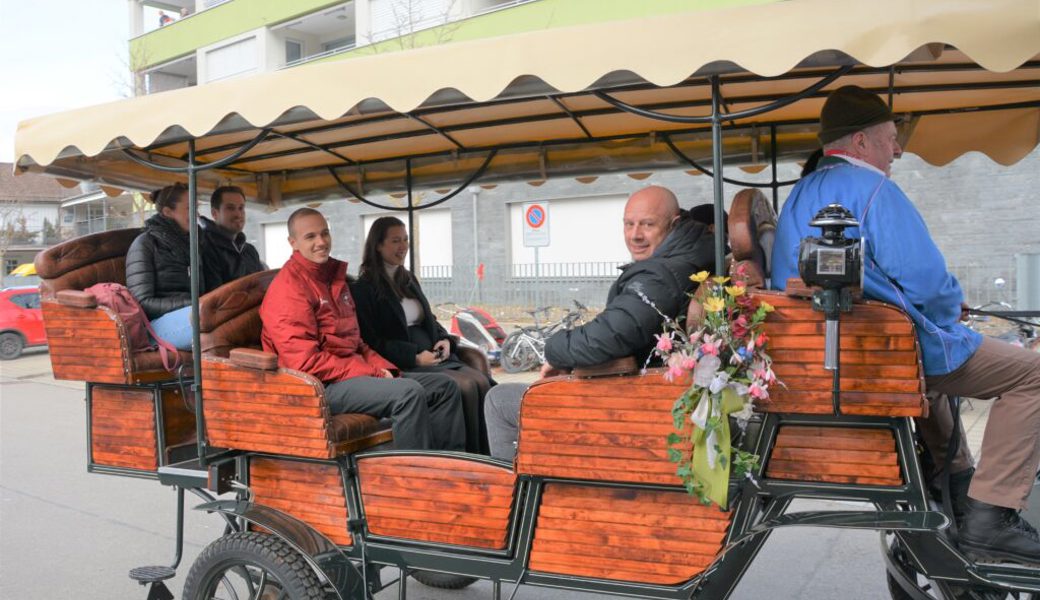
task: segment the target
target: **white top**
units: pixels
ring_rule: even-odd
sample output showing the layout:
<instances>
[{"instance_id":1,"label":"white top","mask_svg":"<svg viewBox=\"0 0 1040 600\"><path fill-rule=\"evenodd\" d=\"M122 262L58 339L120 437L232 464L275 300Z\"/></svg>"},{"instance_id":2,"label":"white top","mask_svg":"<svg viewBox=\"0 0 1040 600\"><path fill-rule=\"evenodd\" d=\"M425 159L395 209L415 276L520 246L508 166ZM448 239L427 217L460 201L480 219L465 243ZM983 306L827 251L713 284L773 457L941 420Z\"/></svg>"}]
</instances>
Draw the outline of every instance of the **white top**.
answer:
<instances>
[{"instance_id":1,"label":"white top","mask_svg":"<svg viewBox=\"0 0 1040 600\"><path fill-rule=\"evenodd\" d=\"M407 326L414 326L420 324L424 318L424 312L421 304L417 299L405 298L401 302L404 312Z\"/></svg>"},{"instance_id":2,"label":"white top","mask_svg":"<svg viewBox=\"0 0 1040 600\"><path fill-rule=\"evenodd\" d=\"M405 317L407 326L413 326L417 325L423 321L425 315L421 304L417 299L405 298L401 302ZM392 278L400 267L399 265L393 265L384 263L385 268L389 276Z\"/></svg>"}]
</instances>

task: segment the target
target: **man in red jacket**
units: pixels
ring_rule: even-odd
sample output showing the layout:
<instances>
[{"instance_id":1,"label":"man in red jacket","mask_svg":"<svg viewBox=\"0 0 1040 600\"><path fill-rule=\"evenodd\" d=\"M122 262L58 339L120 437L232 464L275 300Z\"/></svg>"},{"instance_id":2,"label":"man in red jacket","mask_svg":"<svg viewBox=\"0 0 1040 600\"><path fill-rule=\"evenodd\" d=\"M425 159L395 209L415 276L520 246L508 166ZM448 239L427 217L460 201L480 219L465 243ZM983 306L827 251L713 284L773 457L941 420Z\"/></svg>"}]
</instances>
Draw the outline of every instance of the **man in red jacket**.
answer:
<instances>
[{"instance_id":1,"label":"man in red jacket","mask_svg":"<svg viewBox=\"0 0 1040 600\"><path fill-rule=\"evenodd\" d=\"M280 366L309 373L324 383L326 403L334 414L352 412L392 419L395 447L399 449L436 449L463 450L465 439L460 390L450 378L428 377L426 373L411 374L409 379L394 378L396 367L363 343L346 279L347 264L330 257L332 242L327 222L318 211L302 207L291 215L288 222L289 240L294 252L269 287L259 311L263 325L261 339L265 351L277 353Z\"/></svg>"}]
</instances>

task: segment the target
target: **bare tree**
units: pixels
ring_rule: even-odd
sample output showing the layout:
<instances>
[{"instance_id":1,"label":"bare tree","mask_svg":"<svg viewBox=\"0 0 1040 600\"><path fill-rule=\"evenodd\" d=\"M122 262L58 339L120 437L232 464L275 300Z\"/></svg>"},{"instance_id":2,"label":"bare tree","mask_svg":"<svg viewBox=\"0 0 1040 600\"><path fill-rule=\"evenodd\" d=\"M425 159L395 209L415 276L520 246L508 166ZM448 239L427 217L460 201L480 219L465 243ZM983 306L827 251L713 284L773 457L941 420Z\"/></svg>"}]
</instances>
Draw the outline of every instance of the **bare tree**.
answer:
<instances>
[{"instance_id":1,"label":"bare tree","mask_svg":"<svg viewBox=\"0 0 1040 600\"><path fill-rule=\"evenodd\" d=\"M393 23L390 28L375 33L380 35L382 39L370 39L371 43L376 46L374 51L387 50L401 50L412 49L426 45L437 45L450 41L461 24L457 19L453 19L457 0L438 1L439 7L431 7L431 0L389 0ZM424 36L415 35L419 32L429 30L429 40L423 43ZM385 40L392 43L380 47L379 43Z\"/></svg>"},{"instance_id":2,"label":"bare tree","mask_svg":"<svg viewBox=\"0 0 1040 600\"><path fill-rule=\"evenodd\" d=\"M6 275L6 267L5 256L10 246L21 239L29 232L25 231L25 221L22 201L8 198L9 199L0 199L0 276Z\"/></svg>"}]
</instances>

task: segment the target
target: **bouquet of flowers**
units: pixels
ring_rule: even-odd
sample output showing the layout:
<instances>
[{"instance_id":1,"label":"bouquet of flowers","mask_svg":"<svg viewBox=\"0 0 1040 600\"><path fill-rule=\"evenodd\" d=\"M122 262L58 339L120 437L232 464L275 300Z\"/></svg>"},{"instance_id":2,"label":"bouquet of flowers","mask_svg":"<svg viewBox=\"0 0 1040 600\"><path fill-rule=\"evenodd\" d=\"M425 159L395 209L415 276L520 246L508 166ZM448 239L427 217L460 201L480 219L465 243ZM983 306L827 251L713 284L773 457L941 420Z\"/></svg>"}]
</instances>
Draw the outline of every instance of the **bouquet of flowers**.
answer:
<instances>
[{"instance_id":1,"label":"bouquet of flowers","mask_svg":"<svg viewBox=\"0 0 1040 600\"><path fill-rule=\"evenodd\" d=\"M762 331L767 315L775 309L766 302L756 302L748 296L744 272L738 266L731 285L729 277L712 277L705 271L692 275L691 280L701 285L699 291L691 296L691 302L698 302L703 310L703 322L687 324L695 330L689 333L673 319L665 318L663 334L658 335L654 354L663 358L668 370L664 376L671 381L689 379L691 384L676 401L672 411L676 432L669 435L667 441L669 458L678 464L677 472L689 493L694 494L705 504L712 502L727 508L730 471L750 477L758 462L758 455L731 448L730 417L734 418L743 431L752 415L754 402L768 402L770 385L777 382L767 350L768 338Z\"/></svg>"}]
</instances>

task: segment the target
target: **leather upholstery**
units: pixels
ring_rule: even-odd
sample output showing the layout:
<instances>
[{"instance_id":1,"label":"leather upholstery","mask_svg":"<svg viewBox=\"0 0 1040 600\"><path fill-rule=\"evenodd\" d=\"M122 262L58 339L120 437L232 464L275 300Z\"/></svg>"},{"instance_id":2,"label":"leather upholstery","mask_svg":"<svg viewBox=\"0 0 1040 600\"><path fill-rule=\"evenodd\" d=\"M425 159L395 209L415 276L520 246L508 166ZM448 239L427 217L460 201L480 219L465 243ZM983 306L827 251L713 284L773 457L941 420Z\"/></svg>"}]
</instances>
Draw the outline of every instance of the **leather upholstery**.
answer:
<instances>
[{"instance_id":1,"label":"leather upholstery","mask_svg":"<svg viewBox=\"0 0 1040 600\"><path fill-rule=\"evenodd\" d=\"M735 261L750 261L757 264L759 270L764 276L763 280L769 277L771 256L776 226L776 215L770 202L759 189L744 189L735 196L732 204L728 223L729 239Z\"/></svg>"},{"instance_id":2,"label":"leather upholstery","mask_svg":"<svg viewBox=\"0 0 1040 600\"><path fill-rule=\"evenodd\" d=\"M252 274L221 286L200 298L200 333L202 352L226 357L232 348L259 348L262 325L259 314L259 309L267 289L279 270L270 270Z\"/></svg>"},{"instance_id":3,"label":"leather upholstery","mask_svg":"<svg viewBox=\"0 0 1040 600\"><path fill-rule=\"evenodd\" d=\"M59 303L66 306L81 308L97 308L97 298L91 293L79 290L62 290L56 293L56 298Z\"/></svg>"},{"instance_id":4,"label":"leather upholstery","mask_svg":"<svg viewBox=\"0 0 1040 600\"><path fill-rule=\"evenodd\" d=\"M229 358L233 365L247 368L272 371L278 368L278 358L275 354L249 348L236 348L229 351Z\"/></svg>"},{"instance_id":5,"label":"leather upholstery","mask_svg":"<svg viewBox=\"0 0 1040 600\"><path fill-rule=\"evenodd\" d=\"M361 438L386 428L385 424L378 418L368 415L352 413L345 413L332 416L330 420L330 433L333 443L343 442Z\"/></svg>"},{"instance_id":6,"label":"leather upholstery","mask_svg":"<svg viewBox=\"0 0 1040 600\"><path fill-rule=\"evenodd\" d=\"M125 284L125 257L130 245L141 230L136 228L109 231L92 234L73 239L54 246L38 254L34 261L37 273L41 280L41 293L44 299L52 299L59 290L81 290L100 282L112 282Z\"/></svg>"}]
</instances>

